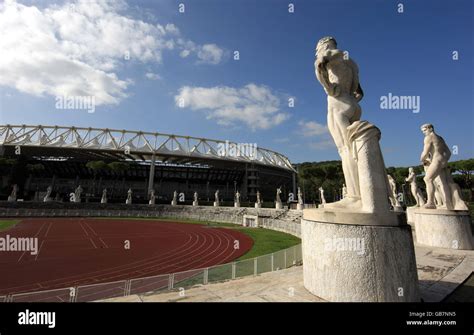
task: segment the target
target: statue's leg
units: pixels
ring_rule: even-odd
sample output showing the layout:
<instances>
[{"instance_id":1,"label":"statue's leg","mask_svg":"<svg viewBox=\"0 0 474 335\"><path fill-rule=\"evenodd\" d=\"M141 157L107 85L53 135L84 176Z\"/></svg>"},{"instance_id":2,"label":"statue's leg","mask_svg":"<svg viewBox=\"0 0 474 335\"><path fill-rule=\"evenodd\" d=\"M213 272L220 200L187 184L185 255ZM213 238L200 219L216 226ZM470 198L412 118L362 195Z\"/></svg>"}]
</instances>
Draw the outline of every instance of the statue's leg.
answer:
<instances>
[{"instance_id":1,"label":"statue's leg","mask_svg":"<svg viewBox=\"0 0 474 335\"><path fill-rule=\"evenodd\" d=\"M437 176L433 173L437 172L434 170L432 165L430 165L427 169L425 174L424 181L426 185L427 197L427 202L424 206L424 208L436 208L435 201L434 203L435 191L434 178Z\"/></svg>"},{"instance_id":2,"label":"statue's leg","mask_svg":"<svg viewBox=\"0 0 474 335\"><path fill-rule=\"evenodd\" d=\"M420 205L417 192L417 187L414 185L412 185L411 188L411 192L415 200L416 204L417 207L421 206Z\"/></svg>"}]
</instances>

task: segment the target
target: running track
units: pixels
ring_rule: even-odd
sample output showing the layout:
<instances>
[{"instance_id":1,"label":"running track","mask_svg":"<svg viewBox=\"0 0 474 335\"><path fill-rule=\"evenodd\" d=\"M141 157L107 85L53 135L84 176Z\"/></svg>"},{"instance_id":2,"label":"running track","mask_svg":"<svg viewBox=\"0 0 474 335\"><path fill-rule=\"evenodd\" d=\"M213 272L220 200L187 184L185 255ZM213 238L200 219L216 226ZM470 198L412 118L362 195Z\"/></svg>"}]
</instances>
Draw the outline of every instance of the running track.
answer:
<instances>
[{"instance_id":1,"label":"running track","mask_svg":"<svg viewBox=\"0 0 474 335\"><path fill-rule=\"evenodd\" d=\"M100 219L78 218L43 218L39 219L24 219L13 228L0 232L0 237L38 237L38 255L32 255L28 252L10 251L0 251L0 295L33 291L38 291L123 280L178 272L193 269L197 269L229 262L245 254L253 245L252 239L246 235L230 229L216 228L201 225L166 222L154 220ZM237 240L240 248L233 248ZM124 247L129 240L129 250Z\"/></svg>"}]
</instances>

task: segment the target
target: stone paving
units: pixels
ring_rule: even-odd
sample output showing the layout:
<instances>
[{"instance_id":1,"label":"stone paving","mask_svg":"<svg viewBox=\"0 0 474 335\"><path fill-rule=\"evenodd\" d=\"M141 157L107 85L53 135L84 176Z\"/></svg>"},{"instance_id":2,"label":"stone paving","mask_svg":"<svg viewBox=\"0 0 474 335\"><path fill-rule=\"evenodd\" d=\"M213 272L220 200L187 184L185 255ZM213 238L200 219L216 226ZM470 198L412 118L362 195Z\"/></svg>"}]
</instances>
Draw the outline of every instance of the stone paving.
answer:
<instances>
[{"instance_id":1,"label":"stone paving","mask_svg":"<svg viewBox=\"0 0 474 335\"><path fill-rule=\"evenodd\" d=\"M183 292L171 291L161 293L137 295L109 299L104 301L119 302L319 302L325 301L307 292L303 285L302 265L288 269L230 281L205 285L201 285L187 289ZM469 276L474 270L474 250L456 250L436 248L415 245L418 273L421 295L423 300L429 302L441 301Z\"/></svg>"}]
</instances>

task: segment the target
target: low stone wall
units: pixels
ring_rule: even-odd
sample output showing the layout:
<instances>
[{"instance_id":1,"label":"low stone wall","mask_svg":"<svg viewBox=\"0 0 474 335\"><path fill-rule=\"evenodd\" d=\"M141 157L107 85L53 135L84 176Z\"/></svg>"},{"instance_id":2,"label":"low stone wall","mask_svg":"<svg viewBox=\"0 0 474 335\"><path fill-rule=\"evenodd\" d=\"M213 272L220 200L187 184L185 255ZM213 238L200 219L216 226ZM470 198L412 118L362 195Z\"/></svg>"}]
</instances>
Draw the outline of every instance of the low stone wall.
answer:
<instances>
[{"instance_id":1,"label":"low stone wall","mask_svg":"<svg viewBox=\"0 0 474 335\"><path fill-rule=\"evenodd\" d=\"M301 234L300 221L297 219L301 212L291 211L297 213L290 216L287 216L288 210L281 210L262 208L258 209L254 208L246 208L198 206L144 205L109 204L75 203L21 203L17 202L12 204L4 203L0 203L0 217L153 217L185 219L213 222L220 222L237 224L242 225L244 215L255 215L259 217L262 227L291 234L300 238ZM285 220L286 217L291 217L291 219Z\"/></svg>"}]
</instances>

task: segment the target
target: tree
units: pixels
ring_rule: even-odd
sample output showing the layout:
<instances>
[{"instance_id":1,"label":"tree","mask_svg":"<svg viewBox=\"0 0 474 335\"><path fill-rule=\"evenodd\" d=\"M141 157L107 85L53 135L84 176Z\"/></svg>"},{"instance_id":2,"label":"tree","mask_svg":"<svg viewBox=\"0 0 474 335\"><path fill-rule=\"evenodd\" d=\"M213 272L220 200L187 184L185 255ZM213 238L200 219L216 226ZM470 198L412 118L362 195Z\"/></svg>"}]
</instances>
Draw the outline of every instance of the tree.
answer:
<instances>
[{"instance_id":1,"label":"tree","mask_svg":"<svg viewBox=\"0 0 474 335\"><path fill-rule=\"evenodd\" d=\"M96 185L95 181L96 181L97 174L102 171L109 169L109 166L103 161L89 161L86 165L87 168L93 171L93 193L95 196L95 191Z\"/></svg>"}]
</instances>

